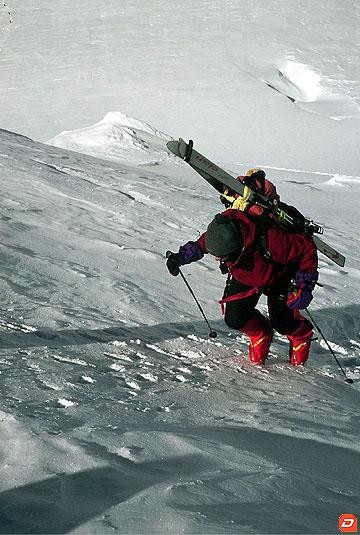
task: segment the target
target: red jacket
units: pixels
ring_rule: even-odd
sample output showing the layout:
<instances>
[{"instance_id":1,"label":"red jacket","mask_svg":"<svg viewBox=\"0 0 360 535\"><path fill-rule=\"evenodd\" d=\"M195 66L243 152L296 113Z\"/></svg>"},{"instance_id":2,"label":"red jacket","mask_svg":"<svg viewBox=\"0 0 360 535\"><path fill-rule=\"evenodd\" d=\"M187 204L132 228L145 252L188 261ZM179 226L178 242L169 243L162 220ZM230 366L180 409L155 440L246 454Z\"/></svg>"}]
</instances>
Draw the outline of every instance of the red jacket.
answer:
<instances>
[{"instance_id":1,"label":"red jacket","mask_svg":"<svg viewBox=\"0 0 360 535\"><path fill-rule=\"evenodd\" d=\"M271 256L271 260L266 259L259 245L256 229L257 225L241 211L229 208L221 214L235 220L240 220L244 244L243 250L236 264L230 262L226 262L230 275L243 284L259 291L269 291L285 278L291 278L298 271L316 272L318 263L317 250L311 238L298 233L289 233L274 225L267 229L267 249ZM206 232L200 236L196 243L203 253L207 253L205 242Z\"/></svg>"}]
</instances>

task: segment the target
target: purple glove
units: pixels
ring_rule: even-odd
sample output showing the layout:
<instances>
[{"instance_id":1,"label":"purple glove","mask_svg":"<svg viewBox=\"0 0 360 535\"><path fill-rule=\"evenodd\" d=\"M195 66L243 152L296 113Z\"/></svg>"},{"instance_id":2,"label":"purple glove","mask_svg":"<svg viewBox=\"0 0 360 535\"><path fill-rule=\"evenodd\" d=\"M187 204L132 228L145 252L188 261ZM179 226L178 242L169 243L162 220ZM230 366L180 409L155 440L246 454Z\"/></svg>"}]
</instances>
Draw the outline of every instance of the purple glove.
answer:
<instances>
[{"instance_id":1,"label":"purple glove","mask_svg":"<svg viewBox=\"0 0 360 535\"><path fill-rule=\"evenodd\" d=\"M178 253L180 261L180 265L184 265L199 260L203 258L204 254L197 243L192 241L190 241L185 244L179 248L179 253Z\"/></svg>"},{"instance_id":2,"label":"purple glove","mask_svg":"<svg viewBox=\"0 0 360 535\"><path fill-rule=\"evenodd\" d=\"M296 309L301 310L307 308L311 302L313 298L312 292L308 290L304 289L299 289L295 291L288 294L287 302L287 306L291 309Z\"/></svg>"},{"instance_id":3,"label":"purple glove","mask_svg":"<svg viewBox=\"0 0 360 535\"><path fill-rule=\"evenodd\" d=\"M297 288L302 289L307 289L312 292L318 279L318 273L316 272L302 271L298 271L295 276L295 283Z\"/></svg>"},{"instance_id":4,"label":"purple glove","mask_svg":"<svg viewBox=\"0 0 360 535\"><path fill-rule=\"evenodd\" d=\"M199 260L204 256L204 254L196 242L190 241L185 244L179 248L179 253L166 252L167 259L167 263L166 261L167 268L171 275L176 276L180 273L179 268L183 265Z\"/></svg>"},{"instance_id":5,"label":"purple glove","mask_svg":"<svg viewBox=\"0 0 360 535\"><path fill-rule=\"evenodd\" d=\"M298 271L295 276L295 289L288 293L287 302L287 306L291 309L297 309L301 310L307 308L311 302L313 298L312 292L315 286L316 282L318 278L318 273L316 272Z\"/></svg>"}]
</instances>

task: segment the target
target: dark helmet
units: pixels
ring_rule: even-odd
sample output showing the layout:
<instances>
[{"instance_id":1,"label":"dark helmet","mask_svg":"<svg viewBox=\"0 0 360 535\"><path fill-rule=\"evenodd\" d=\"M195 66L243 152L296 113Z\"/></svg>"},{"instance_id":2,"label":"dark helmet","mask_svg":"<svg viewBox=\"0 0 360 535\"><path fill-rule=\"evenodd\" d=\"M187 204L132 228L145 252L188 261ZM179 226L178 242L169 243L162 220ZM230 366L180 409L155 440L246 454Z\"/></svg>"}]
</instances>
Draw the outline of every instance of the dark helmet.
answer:
<instances>
[{"instance_id":1,"label":"dark helmet","mask_svg":"<svg viewBox=\"0 0 360 535\"><path fill-rule=\"evenodd\" d=\"M221 214L217 214L208 226L205 238L205 244L208 251L211 254L219 257L226 256L242 248L243 246L243 238L240 230L235 222L229 218Z\"/></svg>"}]
</instances>

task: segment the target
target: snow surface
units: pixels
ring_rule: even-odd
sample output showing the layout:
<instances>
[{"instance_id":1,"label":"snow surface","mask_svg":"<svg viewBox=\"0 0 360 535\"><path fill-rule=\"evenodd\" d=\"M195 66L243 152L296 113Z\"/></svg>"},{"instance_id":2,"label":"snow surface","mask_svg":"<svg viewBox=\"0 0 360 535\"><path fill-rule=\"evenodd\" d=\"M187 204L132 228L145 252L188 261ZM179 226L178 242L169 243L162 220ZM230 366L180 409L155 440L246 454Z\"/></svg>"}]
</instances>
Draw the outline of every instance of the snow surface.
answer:
<instances>
[{"instance_id":1,"label":"snow surface","mask_svg":"<svg viewBox=\"0 0 360 535\"><path fill-rule=\"evenodd\" d=\"M106 8L93 0L25 3L15 0L0 8L0 67L5 76L0 79L0 177L2 189L0 208L1 317L0 322L0 533L338 533L337 518L343 512L360 514L359 388L360 384L359 217L360 174L358 170L359 109L359 4L353 1L245 3L215 1L181 2L182 10L167 2L106 2ZM195 138L195 147L236 175L252 164L262 164L284 198L325 227L325 239L348 258L342 269L320 255L320 281L311 310L353 384L348 386L321 338L314 343L308 366L298 370L287 365L287 339L276 335L266 368L255 368L248 364L246 339L224 326L217 303L225 283L214 260L209 257L183 270L219 336L210 340L207 328L181 278L170 278L164 266L164 253L197 236L220 207L216 193L185 164L166 152L165 141L178 135Z\"/></svg>"}]
</instances>

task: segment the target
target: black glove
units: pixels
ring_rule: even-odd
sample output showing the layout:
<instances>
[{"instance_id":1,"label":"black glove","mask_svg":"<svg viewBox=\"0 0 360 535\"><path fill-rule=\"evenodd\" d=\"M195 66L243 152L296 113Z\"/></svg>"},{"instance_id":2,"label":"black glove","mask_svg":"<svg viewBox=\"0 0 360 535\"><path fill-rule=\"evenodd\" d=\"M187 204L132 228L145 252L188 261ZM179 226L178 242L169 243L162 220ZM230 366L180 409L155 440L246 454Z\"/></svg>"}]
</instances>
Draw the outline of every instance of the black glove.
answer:
<instances>
[{"instance_id":1,"label":"black glove","mask_svg":"<svg viewBox=\"0 0 360 535\"><path fill-rule=\"evenodd\" d=\"M169 251L166 254L167 258L166 265L169 272L172 276L178 276L180 272L180 267L182 264L178 261L180 260L179 255L178 253L174 253Z\"/></svg>"}]
</instances>

